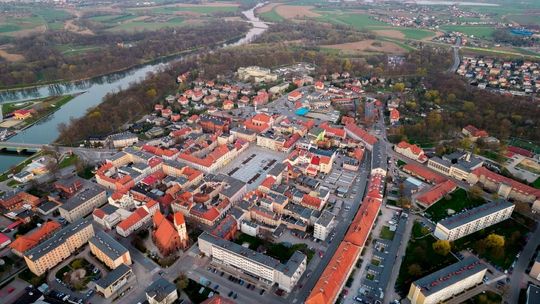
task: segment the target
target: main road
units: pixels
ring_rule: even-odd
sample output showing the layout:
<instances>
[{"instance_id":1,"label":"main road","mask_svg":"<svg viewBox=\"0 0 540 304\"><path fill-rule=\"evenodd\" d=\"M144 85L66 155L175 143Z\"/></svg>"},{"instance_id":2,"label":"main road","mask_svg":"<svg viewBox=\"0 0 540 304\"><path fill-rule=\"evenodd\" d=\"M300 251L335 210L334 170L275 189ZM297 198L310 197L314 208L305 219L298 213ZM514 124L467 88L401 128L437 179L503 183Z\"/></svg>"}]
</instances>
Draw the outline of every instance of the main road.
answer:
<instances>
[{"instance_id":1,"label":"main road","mask_svg":"<svg viewBox=\"0 0 540 304\"><path fill-rule=\"evenodd\" d=\"M336 234L333 242L330 243L317 268L315 269L306 282L303 288L295 290L289 297L290 303L303 303L306 299L322 274L325 268L330 262L331 259L334 255L339 245L344 238L349 226L357 212L361 204L367 184L368 175L371 169L371 153L367 153L366 158L363 163L361 171L357 178L355 187L358 187L358 191L353 200L351 208L348 212L343 222L338 225L335 230Z\"/></svg>"},{"instance_id":2,"label":"main road","mask_svg":"<svg viewBox=\"0 0 540 304\"><path fill-rule=\"evenodd\" d=\"M455 45L452 46L454 62L452 66L450 67L448 71L450 73L454 73L458 68L460 63L459 48L460 50L462 40L461 37L458 37L457 36Z\"/></svg>"}]
</instances>

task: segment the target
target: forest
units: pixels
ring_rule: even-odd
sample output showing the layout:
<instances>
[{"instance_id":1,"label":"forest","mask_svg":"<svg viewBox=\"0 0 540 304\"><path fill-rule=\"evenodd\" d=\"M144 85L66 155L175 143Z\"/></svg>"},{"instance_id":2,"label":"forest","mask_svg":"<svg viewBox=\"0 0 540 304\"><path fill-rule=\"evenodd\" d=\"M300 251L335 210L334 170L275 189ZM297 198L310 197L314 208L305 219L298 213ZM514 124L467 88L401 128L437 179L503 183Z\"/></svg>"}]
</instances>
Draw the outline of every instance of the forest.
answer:
<instances>
[{"instance_id":1,"label":"forest","mask_svg":"<svg viewBox=\"0 0 540 304\"><path fill-rule=\"evenodd\" d=\"M103 32L98 35L81 35L65 31L57 31L15 40L11 51L23 55L26 60L18 62L10 62L0 59L0 87L6 87L24 84L28 85L38 82L52 82L60 80L75 80L88 78L127 68L162 57L201 47L211 47L215 45L241 36L248 30L248 26L242 22L226 22L214 21L201 26L195 26L178 30L171 28L133 33L121 33ZM99 48L71 55L63 53L58 47L59 45L76 46L99 46Z\"/></svg>"}]
</instances>

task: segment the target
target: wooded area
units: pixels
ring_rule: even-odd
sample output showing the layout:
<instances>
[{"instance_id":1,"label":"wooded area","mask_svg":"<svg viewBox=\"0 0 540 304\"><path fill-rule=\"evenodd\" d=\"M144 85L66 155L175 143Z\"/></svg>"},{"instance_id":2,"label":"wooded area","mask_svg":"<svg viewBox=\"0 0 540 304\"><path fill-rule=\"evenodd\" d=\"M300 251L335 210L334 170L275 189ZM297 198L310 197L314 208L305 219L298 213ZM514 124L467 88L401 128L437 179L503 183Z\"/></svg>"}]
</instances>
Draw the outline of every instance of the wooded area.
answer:
<instances>
[{"instance_id":1,"label":"wooded area","mask_svg":"<svg viewBox=\"0 0 540 304\"><path fill-rule=\"evenodd\" d=\"M167 28L154 31L146 31L134 33L120 33L104 32L94 36L90 35L81 35L65 31L57 31L20 39L13 42L12 52L23 55L26 60L19 62L10 62L0 59L0 86L9 86L61 80L76 80L104 74L126 68L161 57L200 47L209 47L221 42L238 37L247 32L248 26L242 22L228 22L216 21L201 26L179 29ZM100 46L94 50L90 50L72 55L65 54L58 47L59 45L76 46Z\"/></svg>"}]
</instances>

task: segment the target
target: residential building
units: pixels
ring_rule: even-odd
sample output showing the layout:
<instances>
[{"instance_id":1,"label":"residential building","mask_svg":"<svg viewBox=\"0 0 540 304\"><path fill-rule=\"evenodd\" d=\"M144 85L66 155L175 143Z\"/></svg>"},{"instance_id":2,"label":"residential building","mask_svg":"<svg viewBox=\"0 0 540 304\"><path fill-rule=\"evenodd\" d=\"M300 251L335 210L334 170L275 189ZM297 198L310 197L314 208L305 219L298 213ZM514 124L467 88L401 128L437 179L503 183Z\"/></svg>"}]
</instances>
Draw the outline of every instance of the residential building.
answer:
<instances>
[{"instance_id":1,"label":"residential building","mask_svg":"<svg viewBox=\"0 0 540 304\"><path fill-rule=\"evenodd\" d=\"M24 109L21 109L13 111L13 117L18 120L22 120L27 119L32 117L32 111Z\"/></svg>"},{"instance_id":2,"label":"residential building","mask_svg":"<svg viewBox=\"0 0 540 304\"><path fill-rule=\"evenodd\" d=\"M472 125L468 125L462 129L462 134L467 137L468 137L474 142L475 142L480 138L485 138L489 136L487 132L485 130L481 130Z\"/></svg>"},{"instance_id":3,"label":"residential building","mask_svg":"<svg viewBox=\"0 0 540 304\"><path fill-rule=\"evenodd\" d=\"M356 140L361 141L365 145L368 150L372 150L373 146L378 140L376 137L370 134L365 130L353 123L347 123L345 126L346 135Z\"/></svg>"},{"instance_id":4,"label":"residential building","mask_svg":"<svg viewBox=\"0 0 540 304\"><path fill-rule=\"evenodd\" d=\"M321 215L317 220L314 225L314 237L322 241L326 240L326 239L334 227L335 225L335 215L330 212L326 210L324 210L321 214Z\"/></svg>"},{"instance_id":5,"label":"residential building","mask_svg":"<svg viewBox=\"0 0 540 304\"><path fill-rule=\"evenodd\" d=\"M58 222L54 221L47 221L41 225L41 227L34 231L20 236L13 241L10 245L12 252L19 256L23 256L26 251L31 249L38 245L41 242L45 240L52 235L57 231L60 230L61 226Z\"/></svg>"},{"instance_id":6,"label":"residential building","mask_svg":"<svg viewBox=\"0 0 540 304\"><path fill-rule=\"evenodd\" d=\"M390 110L390 122L391 124L395 124L399 122L400 118L400 113L396 108Z\"/></svg>"},{"instance_id":7,"label":"residential building","mask_svg":"<svg viewBox=\"0 0 540 304\"><path fill-rule=\"evenodd\" d=\"M474 256L470 256L456 263L428 275L412 283L407 297L411 302L411 304L434 304L442 302L476 285L481 283L488 267Z\"/></svg>"},{"instance_id":8,"label":"residential building","mask_svg":"<svg viewBox=\"0 0 540 304\"><path fill-rule=\"evenodd\" d=\"M28 267L35 275L40 276L67 258L75 251L86 244L90 238L94 236L94 230L91 219L79 219L64 228L45 241L31 249L25 252L24 257Z\"/></svg>"},{"instance_id":9,"label":"residential building","mask_svg":"<svg viewBox=\"0 0 540 304\"><path fill-rule=\"evenodd\" d=\"M103 227L104 229L109 230L113 229L120 222L128 217L131 213L124 209L118 208L110 204L106 204L100 208L97 208L94 210L92 215L95 222Z\"/></svg>"},{"instance_id":10,"label":"residential building","mask_svg":"<svg viewBox=\"0 0 540 304\"><path fill-rule=\"evenodd\" d=\"M96 208L104 204L107 200L106 191L96 186L91 186L77 192L74 196L70 198L59 208L60 214L63 217L70 223L75 221L91 213Z\"/></svg>"},{"instance_id":11,"label":"residential building","mask_svg":"<svg viewBox=\"0 0 540 304\"><path fill-rule=\"evenodd\" d=\"M401 141L400 143L394 146L394 150L398 153L403 155L409 158L417 161L421 163L425 163L428 159L423 150L419 146L412 144L410 144L404 141Z\"/></svg>"},{"instance_id":12,"label":"residential building","mask_svg":"<svg viewBox=\"0 0 540 304\"><path fill-rule=\"evenodd\" d=\"M494 202L484 204L475 208L469 210L452 216L437 223L434 233L434 236L439 239L452 241L488 227L510 218L515 206L514 204L504 200L499 200Z\"/></svg>"},{"instance_id":13,"label":"residential building","mask_svg":"<svg viewBox=\"0 0 540 304\"><path fill-rule=\"evenodd\" d=\"M159 278L159 279L155 281L148 287L147 287L145 291L147 300L150 304L172 304L178 299L178 295L177 290L175 285L163 278Z\"/></svg>"},{"instance_id":14,"label":"residential building","mask_svg":"<svg viewBox=\"0 0 540 304\"><path fill-rule=\"evenodd\" d=\"M3 195L0 199L0 206L6 210L9 211L22 208L23 207L28 207L33 210L39 203L39 198L23 191L16 191L14 192L9 192Z\"/></svg>"},{"instance_id":15,"label":"residential building","mask_svg":"<svg viewBox=\"0 0 540 304\"><path fill-rule=\"evenodd\" d=\"M121 222L116 226L116 230L118 234L124 237L128 236L132 233L145 225L149 224L153 216L159 209L159 203L153 200L136 209L131 215Z\"/></svg>"},{"instance_id":16,"label":"residential building","mask_svg":"<svg viewBox=\"0 0 540 304\"><path fill-rule=\"evenodd\" d=\"M106 298L109 298L114 295L118 294L118 292L126 288L128 283L135 280L135 275L130 267L124 264L122 264L110 272L104 277L96 281L96 291L102 295Z\"/></svg>"},{"instance_id":17,"label":"residential building","mask_svg":"<svg viewBox=\"0 0 540 304\"><path fill-rule=\"evenodd\" d=\"M108 138L114 148L122 148L130 146L136 144L138 141L138 137L137 135L130 132L121 132L123 133L119 133L111 135Z\"/></svg>"},{"instance_id":18,"label":"residential building","mask_svg":"<svg viewBox=\"0 0 540 304\"><path fill-rule=\"evenodd\" d=\"M277 284L282 289L289 293L293 289L305 270L307 263L307 258L303 253L295 252L287 263L283 264L278 260L237 244L214 236L205 232L198 237L199 248L201 252L210 257L214 261L222 264L226 267L230 267L260 280L260 281L269 285Z\"/></svg>"},{"instance_id":19,"label":"residential building","mask_svg":"<svg viewBox=\"0 0 540 304\"><path fill-rule=\"evenodd\" d=\"M132 264L130 253L126 248L108 234L102 231L98 231L89 241L90 251L101 261L111 269L114 269L118 267L123 264L128 265Z\"/></svg>"}]
</instances>

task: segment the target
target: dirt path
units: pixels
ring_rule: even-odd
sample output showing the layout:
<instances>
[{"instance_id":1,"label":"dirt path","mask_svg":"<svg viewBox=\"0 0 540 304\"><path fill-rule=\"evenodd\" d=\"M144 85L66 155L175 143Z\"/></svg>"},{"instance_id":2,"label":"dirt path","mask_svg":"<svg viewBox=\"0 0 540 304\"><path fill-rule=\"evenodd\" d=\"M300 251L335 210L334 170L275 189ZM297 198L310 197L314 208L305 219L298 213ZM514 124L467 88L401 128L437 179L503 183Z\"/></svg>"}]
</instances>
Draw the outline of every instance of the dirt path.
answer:
<instances>
[{"instance_id":1,"label":"dirt path","mask_svg":"<svg viewBox=\"0 0 540 304\"><path fill-rule=\"evenodd\" d=\"M391 38L405 39L405 34L397 30L387 29L389 30L374 30L373 33L374 31L377 35L384 36Z\"/></svg>"},{"instance_id":2,"label":"dirt path","mask_svg":"<svg viewBox=\"0 0 540 304\"><path fill-rule=\"evenodd\" d=\"M261 7L256 10L256 13L264 13L272 11L276 6L282 5L282 3L270 3L266 5Z\"/></svg>"}]
</instances>

